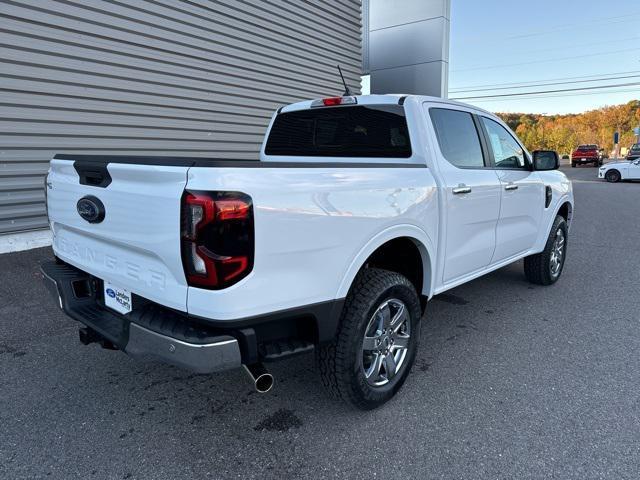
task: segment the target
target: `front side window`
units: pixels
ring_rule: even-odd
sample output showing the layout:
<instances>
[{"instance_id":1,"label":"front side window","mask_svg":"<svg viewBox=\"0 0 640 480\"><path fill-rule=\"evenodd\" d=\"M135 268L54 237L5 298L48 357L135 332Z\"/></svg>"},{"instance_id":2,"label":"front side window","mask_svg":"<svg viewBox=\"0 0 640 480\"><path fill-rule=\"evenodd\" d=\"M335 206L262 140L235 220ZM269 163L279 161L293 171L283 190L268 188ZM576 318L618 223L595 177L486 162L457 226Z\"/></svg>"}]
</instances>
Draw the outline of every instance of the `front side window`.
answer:
<instances>
[{"instance_id":1,"label":"front side window","mask_svg":"<svg viewBox=\"0 0 640 480\"><path fill-rule=\"evenodd\" d=\"M479 136L471 114L463 111L438 108L431 108L429 112L431 117L442 154L447 161L456 167L465 168L480 168L485 166Z\"/></svg>"},{"instance_id":2,"label":"front side window","mask_svg":"<svg viewBox=\"0 0 640 480\"><path fill-rule=\"evenodd\" d=\"M411 156L411 148L409 134L403 106L397 105L364 105L362 106L346 106L309 109L279 114L275 120L266 143L265 154L279 156L365 157L407 158Z\"/></svg>"},{"instance_id":3,"label":"front side window","mask_svg":"<svg viewBox=\"0 0 640 480\"><path fill-rule=\"evenodd\" d=\"M501 124L482 116L482 120L487 132L494 157L495 167L507 169L518 169L527 167L524 150L507 130Z\"/></svg>"}]
</instances>

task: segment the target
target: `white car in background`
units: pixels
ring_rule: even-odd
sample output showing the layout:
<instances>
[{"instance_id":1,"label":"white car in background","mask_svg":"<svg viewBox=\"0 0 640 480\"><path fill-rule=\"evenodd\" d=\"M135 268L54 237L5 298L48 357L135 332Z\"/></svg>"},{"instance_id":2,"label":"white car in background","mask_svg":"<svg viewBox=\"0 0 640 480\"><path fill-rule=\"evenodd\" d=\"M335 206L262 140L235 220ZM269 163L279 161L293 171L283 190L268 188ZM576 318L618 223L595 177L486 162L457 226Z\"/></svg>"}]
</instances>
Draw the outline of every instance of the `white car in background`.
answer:
<instances>
[{"instance_id":1,"label":"white car in background","mask_svg":"<svg viewBox=\"0 0 640 480\"><path fill-rule=\"evenodd\" d=\"M608 163L600 167L598 173L598 178L605 179L609 182L614 183L623 180L640 180L640 159L630 161L628 160L621 160Z\"/></svg>"}]
</instances>

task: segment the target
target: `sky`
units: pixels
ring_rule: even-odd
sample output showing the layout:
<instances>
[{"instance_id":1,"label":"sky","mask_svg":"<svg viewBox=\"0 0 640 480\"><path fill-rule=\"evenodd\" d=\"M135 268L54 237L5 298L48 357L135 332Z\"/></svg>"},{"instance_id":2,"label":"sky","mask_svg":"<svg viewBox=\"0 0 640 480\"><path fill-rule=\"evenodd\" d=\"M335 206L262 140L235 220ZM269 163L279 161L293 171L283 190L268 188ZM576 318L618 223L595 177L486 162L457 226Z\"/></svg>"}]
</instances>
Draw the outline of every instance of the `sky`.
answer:
<instances>
[{"instance_id":1,"label":"sky","mask_svg":"<svg viewBox=\"0 0 640 480\"><path fill-rule=\"evenodd\" d=\"M451 22L449 96L494 112L521 112L547 114L576 113L640 98L640 2L636 0L540 0L534 1L512 0L451 0ZM482 99L471 97L578 88L589 88L590 90ZM532 83L537 84L543 83L552 84L521 88L512 87ZM628 84L614 88L599 89L595 86Z\"/></svg>"}]
</instances>

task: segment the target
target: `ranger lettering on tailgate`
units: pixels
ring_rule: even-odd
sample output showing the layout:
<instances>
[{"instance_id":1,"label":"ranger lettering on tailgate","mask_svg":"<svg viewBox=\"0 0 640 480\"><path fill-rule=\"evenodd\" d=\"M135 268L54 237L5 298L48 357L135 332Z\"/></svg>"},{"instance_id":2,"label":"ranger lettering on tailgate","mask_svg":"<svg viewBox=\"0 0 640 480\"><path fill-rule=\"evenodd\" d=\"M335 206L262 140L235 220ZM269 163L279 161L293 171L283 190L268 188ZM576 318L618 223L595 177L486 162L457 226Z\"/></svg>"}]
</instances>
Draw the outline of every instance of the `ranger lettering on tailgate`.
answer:
<instances>
[{"instance_id":1,"label":"ranger lettering on tailgate","mask_svg":"<svg viewBox=\"0 0 640 480\"><path fill-rule=\"evenodd\" d=\"M166 287L166 278L163 273L143 268L139 265L127 260L128 261L119 260L113 255L100 252L95 249L64 238L60 238L56 243L61 252L65 253L70 257L89 263L103 265L106 269L120 274L136 281L141 281L163 291Z\"/></svg>"}]
</instances>

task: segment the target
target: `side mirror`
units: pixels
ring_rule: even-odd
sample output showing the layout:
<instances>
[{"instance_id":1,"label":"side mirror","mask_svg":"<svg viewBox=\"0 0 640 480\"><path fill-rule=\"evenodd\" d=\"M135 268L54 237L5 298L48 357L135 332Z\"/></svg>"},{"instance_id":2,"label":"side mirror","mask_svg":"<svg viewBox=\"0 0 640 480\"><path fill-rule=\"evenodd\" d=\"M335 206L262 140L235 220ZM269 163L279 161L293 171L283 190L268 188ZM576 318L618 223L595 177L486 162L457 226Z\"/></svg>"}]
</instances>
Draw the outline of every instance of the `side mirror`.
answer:
<instances>
[{"instance_id":1,"label":"side mirror","mask_svg":"<svg viewBox=\"0 0 640 480\"><path fill-rule=\"evenodd\" d=\"M559 157L557 152L553 151L543 150L538 150L533 152L533 166L534 170L539 171L545 171L558 169L560 165Z\"/></svg>"}]
</instances>

